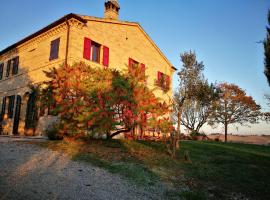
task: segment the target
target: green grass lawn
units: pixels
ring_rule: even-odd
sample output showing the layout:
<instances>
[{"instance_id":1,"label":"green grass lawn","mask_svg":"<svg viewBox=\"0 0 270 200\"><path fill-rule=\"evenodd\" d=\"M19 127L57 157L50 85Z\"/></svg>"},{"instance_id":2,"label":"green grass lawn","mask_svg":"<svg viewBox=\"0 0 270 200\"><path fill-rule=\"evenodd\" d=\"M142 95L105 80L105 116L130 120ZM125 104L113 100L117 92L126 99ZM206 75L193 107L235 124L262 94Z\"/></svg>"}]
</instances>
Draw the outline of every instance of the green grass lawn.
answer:
<instances>
[{"instance_id":1,"label":"green grass lawn","mask_svg":"<svg viewBox=\"0 0 270 200\"><path fill-rule=\"evenodd\" d=\"M59 151L63 151L71 155L73 160L87 162L103 168L113 173L121 174L125 178L143 187L154 184L158 182L162 182L170 186L165 195L167 199L253 199L269 199L270 195L270 147L254 145L211 142L189 141L185 141L181 142L181 147L177 154L177 159L173 159L168 156L164 144L157 142L133 141L116 140L108 141L95 141L60 142L55 142L41 143L40 145ZM191 162L185 162L184 157L185 150L189 152Z\"/></svg>"}]
</instances>

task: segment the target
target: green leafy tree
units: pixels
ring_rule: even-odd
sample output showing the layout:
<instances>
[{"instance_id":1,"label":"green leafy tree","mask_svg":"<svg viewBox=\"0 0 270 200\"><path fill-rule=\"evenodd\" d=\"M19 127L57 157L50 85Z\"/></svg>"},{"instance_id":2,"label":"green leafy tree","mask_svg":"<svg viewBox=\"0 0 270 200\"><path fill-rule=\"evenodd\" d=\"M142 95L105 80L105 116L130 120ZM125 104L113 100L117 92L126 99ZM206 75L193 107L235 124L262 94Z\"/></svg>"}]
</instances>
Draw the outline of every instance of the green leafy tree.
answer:
<instances>
[{"instance_id":1,"label":"green leafy tree","mask_svg":"<svg viewBox=\"0 0 270 200\"><path fill-rule=\"evenodd\" d=\"M177 131L179 134L181 130L180 128L183 121L182 119L183 113L184 105L188 105L188 101L189 101L194 98L194 97L198 92L198 86L201 86L203 77L202 72L204 68L204 66L202 62L198 62L195 53L190 51L180 55L182 63L183 63L183 67L179 73L178 72L179 80L179 85L174 95L174 120L177 124Z\"/></svg>"},{"instance_id":2,"label":"green leafy tree","mask_svg":"<svg viewBox=\"0 0 270 200\"><path fill-rule=\"evenodd\" d=\"M244 90L233 84L223 83L218 86L221 92L220 97L217 103L214 111L211 116L211 120L210 125L213 125L215 123L220 123L224 125L225 131L225 142L227 142L227 138L228 126L232 124L237 124L244 125L249 123L253 124L258 122L261 116L260 108L259 104L258 106L251 96L247 96Z\"/></svg>"},{"instance_id":3,"label":"green leafy tree","mask_svg":"<svg viewBox=\"0 0 270 200\"><path fill-rule=\"evenodd\" d=\"M193 96L184 102L183 106L183 110L181 118L181 124L191 131L194 131L198 133L202 127L208 120L215 107L215 105L219 97L219 95L218 91L214 86L213 84L209 84L207 81L202 79L197 85L196 90Z\"/></svg>"}]
</instances>

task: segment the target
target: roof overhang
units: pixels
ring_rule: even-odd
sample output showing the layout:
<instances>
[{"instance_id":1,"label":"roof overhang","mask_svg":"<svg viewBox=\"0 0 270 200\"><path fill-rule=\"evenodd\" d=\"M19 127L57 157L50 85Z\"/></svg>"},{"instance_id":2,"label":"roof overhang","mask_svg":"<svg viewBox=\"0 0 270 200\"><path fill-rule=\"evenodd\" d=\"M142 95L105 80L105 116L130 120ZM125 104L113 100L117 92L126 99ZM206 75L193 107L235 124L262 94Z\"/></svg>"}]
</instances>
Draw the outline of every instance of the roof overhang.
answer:
<instances>
[{"instance_id":1,"label":"roof overhang","mask_svg":"<svg viewBox=\"0 0 270 200\"><path fill-rule=\"evenodd\" d=\"M49 30L59 25L72 18L73 18L83 23L87 23L87 21L81 17L75 14L71 13L69 14L64 16L58 20L45 27L38 31L28 36L12 45L6 48L1 51L0 50L0 55L2 55L13 49L26 42Z\"/></svg>"}]
</instances>

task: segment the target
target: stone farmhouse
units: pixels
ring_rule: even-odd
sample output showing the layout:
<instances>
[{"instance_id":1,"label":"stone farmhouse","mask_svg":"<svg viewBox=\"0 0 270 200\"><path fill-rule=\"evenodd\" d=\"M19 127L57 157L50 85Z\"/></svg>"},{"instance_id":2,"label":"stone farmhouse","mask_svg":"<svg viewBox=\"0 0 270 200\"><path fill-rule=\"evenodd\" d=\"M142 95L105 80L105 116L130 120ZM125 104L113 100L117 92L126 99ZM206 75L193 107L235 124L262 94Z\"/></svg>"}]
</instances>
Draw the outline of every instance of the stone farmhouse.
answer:
<instances>
[{"instance_id":1,"label":"stone farmhouse","mask_svg":"<svg viewBox=\"0 0 270 200\"><path fill-rule=\"evenodd\" d=\"M106 0L105 5L104 18L100 18L74 14L69 14L56 21L27 37L0 51L0 118L1 126L0 134L13 135L43 135L42 131L37 131L37 127L33 127L34 114L38 108L34 107L35 96L29 85L36 84L48 80L43 71L47 71L52 68L65 64L72 64L78 62L84 62L92 66L104 68L116 68L120 70L124 70L133 65L141 66L148 77L147 84L150 88L159 87L154 93L165 101L169 101L172 97L172 76L176 69L172 65L139 24L134 22L119 21L119 15L120 7L117 0ZM157 85L156 80L165 79L164 84L170 88L165 92L163 89L164 85ZM49 119L48 110L44 115ZM39 120L37 126L42 126Z\"/></svg>"}]
</instances>

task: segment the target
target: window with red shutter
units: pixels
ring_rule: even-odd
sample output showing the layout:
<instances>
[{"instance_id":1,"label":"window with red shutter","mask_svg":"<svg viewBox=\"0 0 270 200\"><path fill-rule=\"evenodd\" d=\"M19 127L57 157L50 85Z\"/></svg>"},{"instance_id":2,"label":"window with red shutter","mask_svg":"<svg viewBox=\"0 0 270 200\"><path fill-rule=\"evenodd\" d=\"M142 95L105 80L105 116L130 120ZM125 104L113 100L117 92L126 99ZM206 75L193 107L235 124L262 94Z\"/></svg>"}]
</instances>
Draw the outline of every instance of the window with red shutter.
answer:
<instances>
[{"instance_id":1,"label":"window with red shutter","mask_svg":"<svg viewBox=\"0 0 270 200\"><path fill-rule=\"evenodd\" d=\"M57 59L58 59L59 49L60 42L60 38L58 38L52 41L51 42L50 56L49 60L51 61Z\"/></svg>"},{"instance_id":2,"label":"window with red shutter","mask_svg":"<svg viewBox=\"0 0 270 200\"><path fill-rule=\"evenodd\" d=\"M84 45L83 58L88 59L86 60L90 60L91 52L91 40L88 38L84 38Z\"/></svg>"},{"instance_id":3,"label":"window with red shutter","mask_svg":"<svg viewBox=\"0 0 270 200\"><path fill-rule=\"evenodd\" d=\"M109 48L105 46L103 46L103 65L107 67L109 66Z\"/></svg>"},{"instance_id":4,"label":"window with red shutter","mask_svg":"<svg viewBox=\"0 0 270 200\"><path fill-rule=\"evenodd\" d=\"M139 66L139 62L138 62L131 58L129 58L129 67L138 67Z\"/></svg>"}]
</instances>

